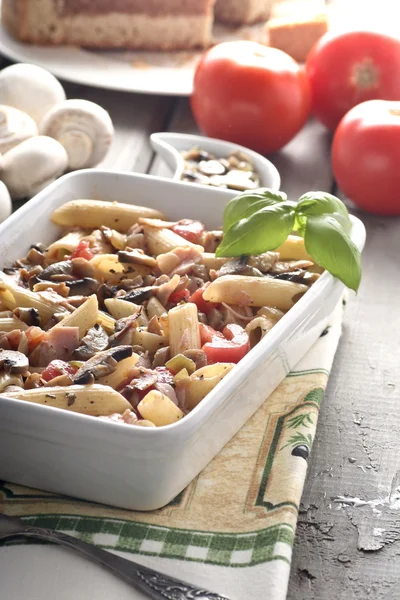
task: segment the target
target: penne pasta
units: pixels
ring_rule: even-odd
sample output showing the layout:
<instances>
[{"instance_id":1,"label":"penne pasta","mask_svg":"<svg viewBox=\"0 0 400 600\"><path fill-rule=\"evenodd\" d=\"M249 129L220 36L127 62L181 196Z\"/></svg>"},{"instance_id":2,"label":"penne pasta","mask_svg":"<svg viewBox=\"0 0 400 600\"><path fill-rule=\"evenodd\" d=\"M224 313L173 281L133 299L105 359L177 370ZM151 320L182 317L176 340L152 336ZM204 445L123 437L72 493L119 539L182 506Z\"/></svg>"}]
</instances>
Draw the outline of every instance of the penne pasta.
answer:
<instances>
[{"instance_id":1,"label":"penne pasta","mask_svg":"<svg viewBox=\"0 0 400 600\"><path fill-rule=\"evenodd\" d=\"M0 280L0 296L3 306L11 310L13 310L18 307L27 308L34 308L38 310L41 320L45 325L56 312L62 312L62 309L56 304L43 299L36 293L24 288L10 285L10 284Z\"/></svg>"},{"instance_id":2,"label":"penne pasta","mask_svg":"<svg viewBox=\"0 0 400 600\"><path fill-rule=\"evenodd\" d=\"M98 320L98 303L96 295L92 295L78 308L73 313L69 314L52 328L69 327L79 327L79 336L80 338L84 337L88 330L96 324Z\"/></svg>"},{"instance_id":3,"label":"penne pasta","mask_svg":"<svg viewBox=\"0 0 400 600\"><path fill-rule=\"evenodd\" d=\"M120 388L121 385L129 381L129 374L133 367L134 368L139 358L137 354L133 353L131 356L124 359L118 363L114 372L109 375L99 378L98 383L116 389Z\"/></svg>"},{"instance_id":4,"label":"penne pasta","mask_svg":"<svg viewBox=\"0 0 400 600\"><path fill-rule=\"evenodd\" d=\"M142 399L137 408L143 418L152 422L157 426L163 426L172 424L183 418L184 414L182 410L178 407L166 396L160 392L155 390L152 390Z\"/></svg>"},{"instance_id":5,"label":"penne pasta","mask_svg":"<svg viewBox=\"0 0 400 600\"><path fill-rule=\"evenodd\" d=\"M144 327L148 325L148 318L145 309L140 305L127 301L122 298L112 298L110 299L106 299L105 302L107 309L115 319L119 320L133 315L138 315L137 321L139 325Z\"/></svg>"},{"instance_id":6,"label":"penne pasta","mask_svg":"<svg viewBox=\"0 0 400 600\"><path fill-rule=\"evenodd\" d=\"M201 349L198 313L197 306L191 302L186 304L181 304L170 310L168 314L169 332L169 343L171 351L171 358L190 349Z\"/></svg>"},{"instance_id":7,"label":"penne pasta","mask_svg":"<svg viewBox=\"0 0 400 600\"><path fill-rule=\"evenodd\" d=\"M141 312L143 307L122 299L123 298L110 298L105 300L105 305L107 309L114 318L118 320L124 318L134 315L136 315Z\"/></svg>"},{"instance_id":8,"label":"penne pasta","mask_svg":"<svg viewBox=\"0 0 400 600\"><path fill-rule=\"evenodd\" d=\"M90 262L102 276L105 282L110 283L116 283L124 278L128 278L132 279L138 275L143 276L151 272L151 268L144 265L133 265L120 262L117 255L113 254L98 254L93 257Z\"/></svg>"},{"instance_id":9,"label":"penne pasta","mask_svg":"<svg viewBox=\"0 0 400 600\"><path fill-rule=\"evenodd\" d=\"M186 400L189 411L196 407L200 402L236 365L232 363L217 363L215 364L206 366L196 371L189 377L189 381L186 384Z\"/></svg>"},{"instance_id":10,"label":"penne pasta","mask_svg":"<svg viewBox=\"0 0 400 600\"><path fill-rule=\"evenodd\" d=\"M160 212L138 206L89 200L72 200L53 212L52 222L70 229L48 247L39 241L20 259L0 273L0 334L3 348L10 352L9 360L13 367L0 373L0 392L12 398L98 417L128 426L159 427L175 423L202 401L235 366L230 360L238 361L261 340L317 279L315 263L307 262L303 239L292 235L280 249L281 254L268 252L245 260L237 260L222 268L231 258L217 258L213 252L223 237L223 232L206 230L201 222L183 218L175 222L162 221ZM202 240L204 247L190 240Z\"/></svg>"},{"instance_id":11,"label":"penne pasta","mask_svg":"<svg viewBox=\"0 0 400 600\"><path fill-rule=\"evenodd\" d=\"M13 392L4 394L8 397L44 405L93 416L105 416L117 413L121 414L127 409L131 410L131 405L121 394L110 387L98 384L92 385L74 385L66 387L49 387L26 390L21 389L21 392Z\"/></svg>"},{"instance_id":12,"label":"penne pasta","mask_svg":"<svg viewBox=\"0 0 400 600\"><path fill-rule=\"evenodd\" d=\"M203 293L204 300L217 303L223 302L229 304L244 306L257 306L255 307L268 306L275 307L281 310L288 310L293 306L300 296L304 294L308 289L306 285L265 277L253 277L243 276L228 275L218 278L211 283Z\"/></svg>"},{"instance_id":13,"label":"penne pasta","mask_svg":"<svg viewBox=\"0 0 400 600\"><path fill-rule=\"evenodd\" d=\"M149 318L150 319L154 316L160 317L167 314L167 310L165 308L157 298L153 296L148 301L146 311Z\"/></svg>"},{"instance_id":14,"label":"penne pasta","mask_svg":"<svg viewBox=\"0 0 400 600\"><path fill-rule=\"evenodd\" d=\"M275 308L270 307L266 306L262 306L257 312L257 315L262 316L264 316L273 321L277 322L283 317L285 313L282 311Z\"/></svg>"},{"instance_id":15,"label":"penne pasta","mask_svg":"<svg viewBox=\"0 0 400 600\"><path fill-rule=\"evenodd\" d=\"M0 318L0 332L3 333L10 332L16 330L24 331L29 327L24 322L15 317L11 317L7 318Z\"/></svg>"},{"instance_id":16,"label":"penne pasta","mask_svg":"<svg viewBox=\"0 0 400 600\"><path fill-rule=\"evenodd\" d=\"M211 269L218 270L231 259L226 257L216 257L214 253L209 253L205 252L203 253L202 254L202 264L207 267L206 268L210 270Z\"/></svg>"},{"instance_id":17,"label":"penne pasta","mask_svg":"<svg viewBox=\"0 0 400 600\"><path fill-rule=\"evenodd\" d=\"M115 319L111 316L104 312L99 310L98 313L97 319L97 323L103 327L108 334L113 334L115 330L115 323L116 325Z\"/></svg>"},{"instance_id":18,"label":"penne pasta","mask_svg":"<svg viewBox=\"0 0 400 600\"><path fill-rule=\"evenodd\" d=\"M77 230L68 233L63 237L57 240L50 245L44 253L45 256L51 259L57 258L57 259L62 261L63 255L72 253L78 245L84 236L85 238L85 232L81 230Z\"/></svg>"},{"instance_id":19,"label":"penne pasta","mask_svg":"<svg viewBox=\"0 0 400 600\"><path fill-rule=\"evenodd\" d=\"M143 346L144 350L149 352L153 354L159 349L168 345L168 341L167 337L148 332L145 328L139 328L133 331L133 345Z\"/></svg>"},{"instance_id":20,"label":"penne pasta","mask_svg":"<svg viewBox=\"0 0 400 600\"><path fill-rule=\"evenodd\" d=\"M161 229L153 227L145 226L144 231L145 241L150 252L155 255L165 254L179 247L186 247L188 246L197 248L200 252L204 252L204 248L191 242L180 236L170 229Z\"/></svg>"},{"instance_id":21,"label":"penne pasta","mask_svg":"<svg viewBox=\"0 0 400 600\"><path fill-rule=\"evenodd\" d=\"M163 218L163 214L159 211L154 209L122 203L81 199L83 200L73 200L64 204L54 211L51 218L52 222L58 225L66 227L80 227L90 229L96 229L105 226L120 232L125 233L137 222L140 217L153 218Z\"/></svg>"},{"instance_id":22,"label":"penne pasta","mask_svg":"<svg viewBox=\"0 0 400 600\"><path fill-rule=\"evenodd\" d=\"M280 260L308 260L314 262L307 252L305 248L304 239L299 236L290 235L284 243L278 248L276 250L280 255Z\"/></svg>"}]
</instances>

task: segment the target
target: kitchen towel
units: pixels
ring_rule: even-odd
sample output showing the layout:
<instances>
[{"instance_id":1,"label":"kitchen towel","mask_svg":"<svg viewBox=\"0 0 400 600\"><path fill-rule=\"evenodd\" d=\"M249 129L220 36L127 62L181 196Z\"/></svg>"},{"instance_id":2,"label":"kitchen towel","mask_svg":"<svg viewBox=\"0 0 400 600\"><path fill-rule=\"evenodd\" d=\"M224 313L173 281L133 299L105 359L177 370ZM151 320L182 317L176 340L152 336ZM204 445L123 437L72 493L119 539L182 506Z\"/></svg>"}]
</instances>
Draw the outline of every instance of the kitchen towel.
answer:
<instances>
[{"instance_id":1,"label":"kitchen towel","mask_svg":"<svg viewBox=\"0 0 400 600\"><path fill-rule=\"evenodd\" d=\"M24 517L30 524L62 531L151 567L210 590L226 595L232 600L282 600L286 598L296 521L307 469L307 461L315 434L320 406L341 333L342 303L332 316L330 323L313 347L262 406L219 454L187 488L165 508L147 513L126 511L29 489L0 481L0 512ZM133 590L110 574L63 550L32 544L14 544L0 547L0 577L4 597L30 600L67 599L81 600L144 599L142 594Z\"/></svg>"}]
</instances>

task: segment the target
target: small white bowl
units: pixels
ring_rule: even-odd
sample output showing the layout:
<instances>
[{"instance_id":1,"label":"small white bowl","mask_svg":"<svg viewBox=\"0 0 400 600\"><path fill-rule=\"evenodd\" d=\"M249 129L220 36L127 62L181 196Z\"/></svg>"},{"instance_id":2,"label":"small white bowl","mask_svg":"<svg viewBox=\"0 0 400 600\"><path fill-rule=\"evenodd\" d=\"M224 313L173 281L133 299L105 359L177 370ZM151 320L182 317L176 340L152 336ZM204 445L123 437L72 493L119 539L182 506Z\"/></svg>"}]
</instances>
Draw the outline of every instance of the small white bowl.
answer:
<instances>
[{"instance_id":1,"label":"small white bowl","mask_svg":"<svg viewBox=\"0 0 400 600\"><path fill-rule=\"evenodd\" d=\"M281 183L280 174L274 165L267 159L261 155L245 147L229 142L217 139L189 134L164 132L152 134L150 138L151 145L155 152L161 156L174 173L173 180L181 180L182 174L184 170L184 161L180 153L189 150L194 147L199 147L204 150L213 154L220 158L227 156L233 152L240 151L248 155L260 177L261 187L269 188L274 191L279 191ZM223 190L225 191L232 195L232 190Z\"/></svg>"}]
</instances>

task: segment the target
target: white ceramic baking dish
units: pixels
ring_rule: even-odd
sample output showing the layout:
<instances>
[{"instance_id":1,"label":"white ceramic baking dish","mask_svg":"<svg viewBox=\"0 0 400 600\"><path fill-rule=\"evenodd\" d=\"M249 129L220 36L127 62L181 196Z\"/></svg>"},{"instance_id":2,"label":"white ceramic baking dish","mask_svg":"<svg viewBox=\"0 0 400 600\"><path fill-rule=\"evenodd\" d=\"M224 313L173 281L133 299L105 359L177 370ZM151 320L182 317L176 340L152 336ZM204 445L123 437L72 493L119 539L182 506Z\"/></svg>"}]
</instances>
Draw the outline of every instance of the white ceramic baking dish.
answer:
<instances>
[{"instance_id":1,"label":"white ceramic baking dish","mask_svg":"<svg viewBox=\"0 0 400 600\"><path fill-rule=\"evenodd\" d=\"M0 396L0 479L97 502L135 510L150 510L162 507L174 498L207 464L245 423L319 337L344 289L341 283L326 272L320 279L277 325L199 405L180 422L160 429L136 428ZM66 201L79 198L111 200L147 205L161 210L172 219L190 217L201 220L209 227L220 226L224 206L228 199L227 192L148 176L94 171L79 172L65 176L39 194L0 226L0 254L2 266L24 255L31 244L40 241L48 243L56 238L58 229L48 221L51 212ZM365 228L358 219L353 218L353 239L361 250L365 240Z\"/></svg>"}]
</instances>

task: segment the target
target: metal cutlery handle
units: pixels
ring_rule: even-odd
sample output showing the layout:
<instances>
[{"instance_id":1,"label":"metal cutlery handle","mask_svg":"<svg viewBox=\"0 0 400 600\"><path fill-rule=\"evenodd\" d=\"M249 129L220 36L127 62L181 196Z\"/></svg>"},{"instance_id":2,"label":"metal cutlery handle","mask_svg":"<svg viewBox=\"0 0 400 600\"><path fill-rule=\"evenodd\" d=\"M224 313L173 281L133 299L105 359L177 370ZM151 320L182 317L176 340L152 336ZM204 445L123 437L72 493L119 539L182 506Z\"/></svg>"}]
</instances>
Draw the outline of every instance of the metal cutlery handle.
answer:
<instances>
[{"instance_id":1,"label":"metal cutlery handle","mask_svg":"<svg viewBox=\"0 0 400 600\"><path fill-rule=\"evenodd\" d=\"M229 600L227 597L205 590L138 564L127 560L87 543L62 533L42 528L26 526L23 522L18 519L10 518L0 515L0 522L4 519L13 521L15 525L19 524L19 530L12 531L8 528L7 532L2 534L0 528L0 542L17 537L34 538L64 546L77 552L108 569L125 581L142 591L154 600Z\"/></svg>"}]
</instances>

